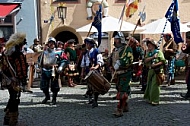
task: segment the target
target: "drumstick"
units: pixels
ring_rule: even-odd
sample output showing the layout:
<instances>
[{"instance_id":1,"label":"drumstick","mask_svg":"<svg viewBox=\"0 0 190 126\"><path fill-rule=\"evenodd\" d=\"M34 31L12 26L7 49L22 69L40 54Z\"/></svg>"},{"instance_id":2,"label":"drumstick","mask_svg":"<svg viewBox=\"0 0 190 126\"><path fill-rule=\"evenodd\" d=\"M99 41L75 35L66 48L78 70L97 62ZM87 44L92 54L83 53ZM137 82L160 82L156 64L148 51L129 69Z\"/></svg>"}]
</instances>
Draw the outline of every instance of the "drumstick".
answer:
<instances>
[{"instance_id":1,"label":"drumstick","mask_svg":"<svg viewBox=\"0 0 190 126\"><path fill-rule=\"evenodd\" d=\"M113 75L110 81L110 84L112 82L116 73L116 70L115 70Z\"/></svg>"}]
</instances>

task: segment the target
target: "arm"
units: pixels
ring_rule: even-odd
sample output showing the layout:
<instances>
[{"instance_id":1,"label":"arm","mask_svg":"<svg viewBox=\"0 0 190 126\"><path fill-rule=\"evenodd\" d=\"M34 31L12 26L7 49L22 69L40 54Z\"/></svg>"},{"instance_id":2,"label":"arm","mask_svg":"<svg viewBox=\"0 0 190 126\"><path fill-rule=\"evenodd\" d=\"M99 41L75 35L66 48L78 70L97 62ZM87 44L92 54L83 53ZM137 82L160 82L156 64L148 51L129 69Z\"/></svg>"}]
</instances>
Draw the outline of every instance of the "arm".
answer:
<instances>
[{"instance_id":1,"label":"arm","mask_svg":"<svg viewBox=\"0 0 190 126\"><path fill-rule=\"evenodd\" d=\"M97 57L97 62L96 66L91 67L91 71L93 69L97 69L101 66L105 64L104 63L103 59L102 54L98 54Z\"/></svg>"}]
</instances>

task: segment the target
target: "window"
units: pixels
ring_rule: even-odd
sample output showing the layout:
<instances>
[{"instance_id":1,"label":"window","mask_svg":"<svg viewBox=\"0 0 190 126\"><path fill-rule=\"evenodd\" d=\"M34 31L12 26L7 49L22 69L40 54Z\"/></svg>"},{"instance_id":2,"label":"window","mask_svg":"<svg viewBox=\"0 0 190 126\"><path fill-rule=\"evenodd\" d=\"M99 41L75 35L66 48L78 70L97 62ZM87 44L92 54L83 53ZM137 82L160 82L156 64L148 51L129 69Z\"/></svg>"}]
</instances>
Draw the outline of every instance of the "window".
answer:
<instances>
[{"instance_id":1,"label":"window","mask_svg":"<svg viewBox=\"0 0 190 126\"><path fill-rule=\"evenodd\" d=\"M1 38L10 39L8 38L12 35L10 34L13 34L14 30L13 16L11 15L7 16L6 17L3 21L3 22L0 23L0 38Z\"/></svg>"}]
</instances>

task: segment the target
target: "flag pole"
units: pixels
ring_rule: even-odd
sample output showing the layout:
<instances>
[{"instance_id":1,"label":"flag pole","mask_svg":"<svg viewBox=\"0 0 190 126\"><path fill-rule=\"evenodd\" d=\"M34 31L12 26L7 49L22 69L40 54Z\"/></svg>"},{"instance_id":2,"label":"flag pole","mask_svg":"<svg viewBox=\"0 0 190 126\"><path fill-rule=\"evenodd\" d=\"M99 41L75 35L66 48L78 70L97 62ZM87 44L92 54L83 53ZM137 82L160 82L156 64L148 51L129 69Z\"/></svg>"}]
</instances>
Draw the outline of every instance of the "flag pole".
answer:
<instances>
[{"instance_id":1,"label":"flag pole","mask_svg":"<svg viewBox=\"0 0 190 126\"><path fill-rule=\"evenodd\" d=\"M122 11L120 19L121 19L121 24L119 30L120 32L121 30L121 29L123 22L124 12L126 7L126 3L125 3Z\"/></svg>"},{"instance_id":2,"label":"flag pole","mask_svg":"<svg viewBox=\"0 0 190 126\"><path fill-rule=\"evenodd\" d=\"M92 23L91 26L87 35L87 37L88 37L90 33L92 28Z\"/></svg>"}]
</instances>

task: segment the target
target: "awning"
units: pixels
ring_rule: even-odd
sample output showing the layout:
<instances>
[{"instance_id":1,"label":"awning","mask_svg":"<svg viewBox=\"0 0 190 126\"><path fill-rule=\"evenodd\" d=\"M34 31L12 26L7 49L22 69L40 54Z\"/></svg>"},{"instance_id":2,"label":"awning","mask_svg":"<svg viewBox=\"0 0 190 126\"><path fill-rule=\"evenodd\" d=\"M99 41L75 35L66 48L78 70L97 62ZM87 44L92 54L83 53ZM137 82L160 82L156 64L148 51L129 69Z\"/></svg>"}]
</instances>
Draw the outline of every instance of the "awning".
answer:
<instances>
[{"instance_id":1,"label":"awning","mask_svg":"<svg viewBox=\"0 0 190 126\"><path fill-rule=\"evenodd\" d=\"M19 9L20 9L20 4L18 3L0 3L0 18L4 18L8 15L11 14Z\"/></svg>"}]
</instances>

